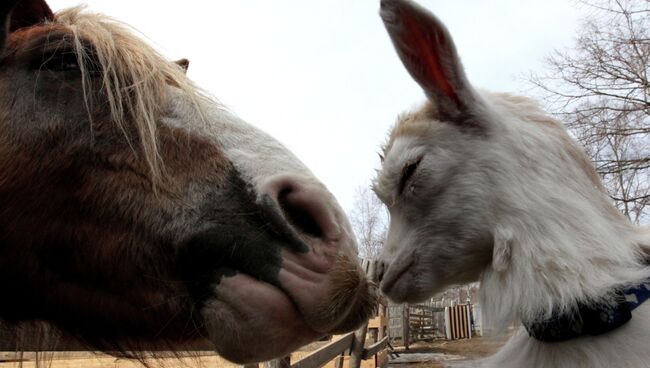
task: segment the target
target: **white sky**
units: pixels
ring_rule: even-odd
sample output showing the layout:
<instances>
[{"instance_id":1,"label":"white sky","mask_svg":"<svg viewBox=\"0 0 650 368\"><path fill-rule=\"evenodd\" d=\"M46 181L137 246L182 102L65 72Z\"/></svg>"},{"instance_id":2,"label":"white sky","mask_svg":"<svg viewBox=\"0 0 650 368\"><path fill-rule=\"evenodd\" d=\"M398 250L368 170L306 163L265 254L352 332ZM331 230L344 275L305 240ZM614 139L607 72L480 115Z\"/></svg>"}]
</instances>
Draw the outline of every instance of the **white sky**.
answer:
<instances>
[{"instance_id":1,"label":"white sky","mask_svg":"<svg viewBox=\"0 0 650 368\"><path fill-rule=\"evenodd\" d=\"M297 155L329 187L347 212L353 207L355 188L368 185L379 162L377 153L398 113L423 101L424 97L417 84L412 81L396 56L378 15L379 0L205 0L165 1L121 0L85 0L91 10L104 13L128 23L143 33L165 54L173 59L187 58L191 61L188 75L242 118L273 135ZM539 70L544 56L556 49L570 46L575 36L581 11L572 0L420 0L421 4L433 11L450 29L469 78L475 86L497 91L521 92L527 87L520 78L531 70ZM79 4L79 0L48 0L54 11Z\"/></svg>"}]
</instances>

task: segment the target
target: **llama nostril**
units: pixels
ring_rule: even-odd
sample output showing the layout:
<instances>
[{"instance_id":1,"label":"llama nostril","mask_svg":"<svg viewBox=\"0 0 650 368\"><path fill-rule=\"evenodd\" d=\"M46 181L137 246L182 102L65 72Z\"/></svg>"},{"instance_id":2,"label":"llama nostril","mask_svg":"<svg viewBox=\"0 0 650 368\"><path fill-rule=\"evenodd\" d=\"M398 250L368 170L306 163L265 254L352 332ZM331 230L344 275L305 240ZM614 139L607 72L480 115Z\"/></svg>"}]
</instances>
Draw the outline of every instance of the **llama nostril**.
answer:
<instances>
[{"instance_id":1,"label":"llama nostril","mask_svg":"<svg viewBox=\"0 0 650 368\"><path fill-rule=\"evenodd\" d=\"M277 193L277 200L287 220L298 231L315 238L324 239L330 241L337 240L340 235L340 231L339 227L334 220L332 212L327 209L325 202L319 195L303 188L294 186L286 186Z\"/></svg>"}]
</instances>

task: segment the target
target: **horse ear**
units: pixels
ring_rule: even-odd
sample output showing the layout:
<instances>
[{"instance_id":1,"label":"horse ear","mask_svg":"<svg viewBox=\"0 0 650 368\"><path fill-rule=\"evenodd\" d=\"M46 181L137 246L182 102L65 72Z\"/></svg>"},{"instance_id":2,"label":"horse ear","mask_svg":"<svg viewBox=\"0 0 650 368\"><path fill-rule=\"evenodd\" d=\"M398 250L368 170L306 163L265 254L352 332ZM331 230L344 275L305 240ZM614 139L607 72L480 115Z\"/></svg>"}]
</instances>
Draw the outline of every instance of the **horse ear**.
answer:
<instances>
[{"instance_id":1,"label":"horse ear","mask_svg":"<svg viewBox=\"0 0 650 368\"><path fill-rule=\"evenodd\" d=\"M174 61L174 63L181 67L186 74L190 63L188 59L184 58Z\"/></svg>"},{"instance_id":2,"label":"horse ear","mask_svg":"<svg viewBox=\"0 0 650 368\"><path fill-rule=\"evenodd\" d=\"M466 78L464 71L451 36L444 25L431 13L417 4L409 0L382 0L380 14L387 30L401 60L412 77L424 90L430 100L435 103L440 113L446 118L452 118L457 117L473 107L477 99L476 94Z\"/></svg>"},{"instance_id":3,"label":"horse ear","mask_svg":"<svg viewBox=\"0 0 650 368\"><path fill-rule=\"evenodd\" d=\"M54 19L54 15L47 3L43 0L19 0L11 13L9 31L12 32L18 29L33 26L43 22L44 21L50 21Z\"/></svg>"},{"instance_id":4,"label":"horse ear","mask_svg":"<svg viewBox=\"0 0 650 368\"><path fill-rule=\"evenodd\" d=\"M4 0L0 5L0 51L4 48L8 34L18 29L32 26L47 20L54 20L54 14L44 0Z\"/></svg>"},{"instance_id":5,"label":"horse ear","mask_svg":"<svg viewBox=\"0 0 650 368\"><path fill-rule=\"evenodd\" d=\"M10 26L10 15L12 11L16 4L20 0L4 1L0 3L0 50L3 50L6 42L7 36L9 32Z\"/></svg>"}]
</instances>

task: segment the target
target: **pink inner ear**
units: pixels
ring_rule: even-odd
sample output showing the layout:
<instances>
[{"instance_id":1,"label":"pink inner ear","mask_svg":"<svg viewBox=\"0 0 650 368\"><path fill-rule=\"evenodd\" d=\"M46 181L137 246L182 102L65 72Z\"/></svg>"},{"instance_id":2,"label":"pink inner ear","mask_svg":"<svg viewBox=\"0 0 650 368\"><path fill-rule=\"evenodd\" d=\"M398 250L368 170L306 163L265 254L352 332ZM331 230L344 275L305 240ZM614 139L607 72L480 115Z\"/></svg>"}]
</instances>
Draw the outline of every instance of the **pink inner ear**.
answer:
<instances>
[{"instance_id":1,"label":"pink inner ear","mask_svg":"<svg viewBox=\"0 0 650 368\"><path fill-rule=\"evenodd\" d=\"M417 54L422 58L423 66L427 75L427 79L435 84L437 88L448 97L458 104L460 101L455 91L450 83L447 75L445 75L444 68L441 66L439 56L439 47L444 46L445 38L438 38L439 43L427 39L424 32L420 28L417 22L404 13L403 20L408 32L408 36L411 38L409 43L417 49Z\"/></svg>"},{"instance_id":2,"label":"pink inner ear","mask_svg":"<svg viewBox=\"0 0 650 368\"><path fill-rule=\"evenodd\" d=\"M50 8L44 0L21 0L14 8L11 15L10 26L10 33L18 29L29 27L42 23L42 22L54 19L54 15Z\"/></svg>"}]
</instances>

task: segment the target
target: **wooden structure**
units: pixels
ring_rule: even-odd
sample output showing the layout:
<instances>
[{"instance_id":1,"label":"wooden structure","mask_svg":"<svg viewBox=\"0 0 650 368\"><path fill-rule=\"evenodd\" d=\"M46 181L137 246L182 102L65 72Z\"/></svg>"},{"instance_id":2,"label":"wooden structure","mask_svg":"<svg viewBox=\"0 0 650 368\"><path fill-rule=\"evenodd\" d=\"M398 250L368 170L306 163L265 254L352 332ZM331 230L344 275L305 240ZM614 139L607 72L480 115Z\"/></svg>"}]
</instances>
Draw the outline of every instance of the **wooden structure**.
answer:
<instances>
[{"instance_id":1,"label":"wooden structure","mask_svg":"<svg viewBox=\"0 0 650 368\"><path fill-rule=\"evenodd\" d=\"M452 340L470 338L472 337L472 327L471 304L463 304L445 308L446 338Z\"/></svg>"},{"instance_id":2,"label":"wooden structure","mask_svg":"<svg viewBox=\"0 0 650 368\"><path fill-rule=\"evenodd\" d=\"M389 334L391 341L398 340L407 350L410 345L419 341L428 341L439 338L445 338L445 327L444 308L425 304L417 304L413 305L405 304L403 305L394 305L390 306Z\"/></svg>"},{"instance_id":3,"label":"wooden structure","mask_svg":"<svg viewBox=\"0 0 650 368\"><path fill-rule=\"evenodd\" d=\"M430 341L436 339L454 339L471 338L473 334L473 305L469 304L453 305L447 305L441 302L428 302L430 303L395 305L389 305L389 311L388 332L391 342L396 341L408 349L411 344L421 341Z\"/></svg>"}]
</instances>

